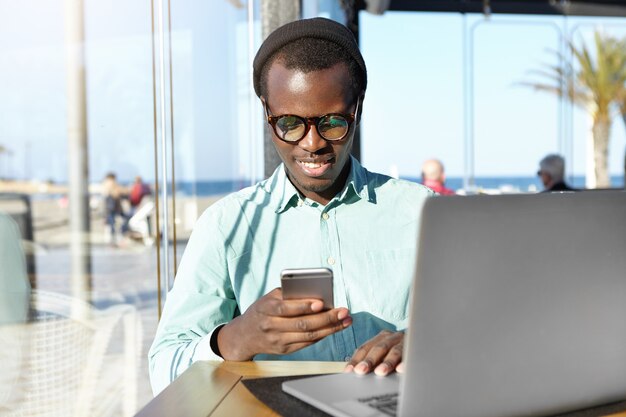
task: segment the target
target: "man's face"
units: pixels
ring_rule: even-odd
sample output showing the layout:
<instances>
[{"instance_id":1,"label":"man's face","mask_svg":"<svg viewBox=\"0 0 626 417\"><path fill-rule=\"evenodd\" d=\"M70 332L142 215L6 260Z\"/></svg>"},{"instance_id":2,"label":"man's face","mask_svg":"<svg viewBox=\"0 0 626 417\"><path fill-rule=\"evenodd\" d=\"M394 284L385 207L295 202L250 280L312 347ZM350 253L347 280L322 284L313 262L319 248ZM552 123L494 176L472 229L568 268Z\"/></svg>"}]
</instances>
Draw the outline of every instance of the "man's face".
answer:
<instances>
[{"instance_id":1,"label":"man's face","mask_svg":"<svg viewBox=\"0 0 626 417\"><path fill-rule=\"evenodd\" d=\"M548 188L552 186L552 180L551 176L547 172L540 169L538 172L539 176L544 187L544 188Z\"/></svg>"},{"instance_id":2,"label":"man's face","mask_svg":"<svg viewBox=\"0 0 626 417\"><path fill-rule=\"evenodd\" d=\"M266 105L273 116L288 115L297 115L303 117L314 117L334 113L349 114L355 112L356 100L350 90L351 80L346 64L338 64L328 69L306 73L296 70L285 68L279 60L274 62L268 72ZM288 177L295 187L306 197L325 205L344 187L349 171L349 157L357 121L353 121L347 136L337 141L328 141L320 136L315 126L311 126L306 135L299 141L289 143L279 139L269 125L275 147L286 168Z\"/></svg>"}]
</instances>

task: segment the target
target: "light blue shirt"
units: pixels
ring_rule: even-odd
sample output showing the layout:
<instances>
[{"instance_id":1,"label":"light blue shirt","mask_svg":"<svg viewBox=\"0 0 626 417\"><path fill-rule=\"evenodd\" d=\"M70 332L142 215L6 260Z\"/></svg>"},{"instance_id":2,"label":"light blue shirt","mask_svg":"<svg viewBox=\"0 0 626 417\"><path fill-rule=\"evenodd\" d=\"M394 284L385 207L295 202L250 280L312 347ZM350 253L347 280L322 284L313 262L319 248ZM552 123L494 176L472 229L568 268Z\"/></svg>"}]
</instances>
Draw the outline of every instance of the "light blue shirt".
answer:
<instances>
[{"instance_id":1,"label":"light blue shirt","mask_svg":"<svg viewBox=\"0 0 626 417\"><path fill-rule=\"evenodd\" d=\"M281 269L304 267L328 267L334 271L334 305L347 307L353 319L351 326L308 347L288 355L257 355L255 359L346 361L358 347L384 329L394 331L405 330L408 320L409 296L417 248L417 231L423 202L434 193L422 185L370 172L363 168L356 159L352 159L351 170L345 188L325 206L301 196L288 179L283 164L266 180L221 199L206 210L196 224L183 256L174 285L168 296L154 342L149 353L151 380L154 393L159 392L192 363L202 359L220 359L209 347L210 336L217 326L227 322L244 311L259 298L280 285Z\"/></svg>"}]
</instances>

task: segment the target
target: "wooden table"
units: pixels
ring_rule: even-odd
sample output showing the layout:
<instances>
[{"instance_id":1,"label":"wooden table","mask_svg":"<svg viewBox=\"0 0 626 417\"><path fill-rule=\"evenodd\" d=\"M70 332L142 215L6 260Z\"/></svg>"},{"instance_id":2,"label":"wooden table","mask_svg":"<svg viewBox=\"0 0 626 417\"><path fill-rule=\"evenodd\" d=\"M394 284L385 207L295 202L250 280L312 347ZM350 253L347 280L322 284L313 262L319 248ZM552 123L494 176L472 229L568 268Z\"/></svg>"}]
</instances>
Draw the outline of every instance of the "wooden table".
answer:
<instances>
[{"instance_id":1,"label":"wooden table","mask_svg":"<svg viewBox=\"0 0 626 417\"><path fill-rule=\"evenodd\" d=\"M191 417L230 417L235 416L280 417L251 394L240 381L244 379L264 377L321 374L341 372L346 364L342 362L302 362L280 361L229 362L198 361L194 364L141 410L135 417L168 417L172 416ZM626 412L621 412L606 417L626 417Z\"/></svg>"},{"instance_id":2,"label":"wooden table","mask_svg":"<svg viewBox=\"0 0 626 417\"><path fill-rule=\"evenodd\" d=\"M264 417L274 417L279 416L258 400L239 382L243 379L265 377L334 373L341 372L346 364L342 362L304 362L282 361L230 362L197 361L193 365L141 410L135 417L169 417L173 416L190 417L222 416L227 417L242 415Z\"/></svg>"}]
</instances>

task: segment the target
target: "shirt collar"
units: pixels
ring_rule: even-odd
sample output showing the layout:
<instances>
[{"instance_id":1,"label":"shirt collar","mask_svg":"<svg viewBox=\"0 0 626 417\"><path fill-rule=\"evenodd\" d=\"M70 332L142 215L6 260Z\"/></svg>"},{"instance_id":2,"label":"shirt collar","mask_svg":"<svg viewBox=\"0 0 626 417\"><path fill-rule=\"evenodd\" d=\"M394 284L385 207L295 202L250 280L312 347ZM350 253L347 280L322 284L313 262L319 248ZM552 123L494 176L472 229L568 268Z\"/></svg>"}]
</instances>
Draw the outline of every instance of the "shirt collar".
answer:
<instances>
[{"instance_id":1,"label":"shirt collar","mask_svg":"<svg viewBox=\"0 0 626 417\"><path fill-rule=\"evenodd\" d=\"M337 199L339 203L347 203L351 198L363 199L367 201L374 202L374 199L370 199L370 193L374 196L374 190L368 186L368 172L355 158L351 156L351 168L345 187L338 195Z\"/></svg>"},{"instance_id":2,"label":"shirt collar","mask_svg":"<svg viewBox=\"0 0 626 417\"><path fill-rule=\"evenodd\" d=\"M299 200L302 199L298 191L288 178L285 171L284 164L281 163L270 177L262 183L263 189L270 194L270 203L275 209L275 213L281 213L292 207L297 206ZM373 187L369 187L368 180L368 172L355 158L351 156L351 165L350 172L344 187L329 204L339 205L351 202L355 199L362 199L370 202L375 203L375 192Z\"/></svg>"}]
</instances>

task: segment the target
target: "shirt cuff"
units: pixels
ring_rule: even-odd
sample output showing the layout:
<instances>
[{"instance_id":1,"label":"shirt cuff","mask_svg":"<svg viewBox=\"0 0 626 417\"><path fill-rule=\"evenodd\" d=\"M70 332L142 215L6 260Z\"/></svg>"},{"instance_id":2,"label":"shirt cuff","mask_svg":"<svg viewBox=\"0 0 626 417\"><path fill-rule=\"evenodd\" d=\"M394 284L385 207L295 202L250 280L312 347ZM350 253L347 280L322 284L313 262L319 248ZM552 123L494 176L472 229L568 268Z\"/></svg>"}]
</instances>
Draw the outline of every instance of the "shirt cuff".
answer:
<instances>
[{"instance_id":1,"label":"shirt cuff","mask_svg":"<svg viewBox=\"0 0 626 417\"><path fill-rule=\"evenodd\" d=\"M223 361L223 358L219 354L217 347L217 332L227 323L223 323L215 327L210 333L203 337L197 345L194 354L193 361L202 360L210 360Z\"/></svg>"}]
</instances>

